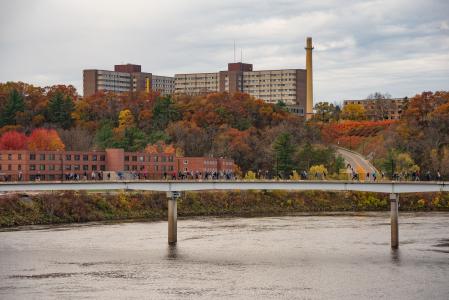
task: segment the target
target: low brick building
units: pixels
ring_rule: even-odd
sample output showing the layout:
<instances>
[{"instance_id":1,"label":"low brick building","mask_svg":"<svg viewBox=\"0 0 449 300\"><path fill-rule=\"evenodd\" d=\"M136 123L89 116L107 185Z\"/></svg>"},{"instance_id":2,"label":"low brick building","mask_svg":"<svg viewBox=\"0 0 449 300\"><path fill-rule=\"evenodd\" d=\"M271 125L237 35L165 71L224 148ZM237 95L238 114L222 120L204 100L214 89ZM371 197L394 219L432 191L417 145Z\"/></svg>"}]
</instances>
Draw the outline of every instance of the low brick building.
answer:
<instances>
[{"instance_id":1,"label":"low brick building","mask_svg":"<svg viewBox=\"0 0 449 300\"><path fill-rule=\"evenodd\" d=\"M169 177L180 172L188 172L197 171L203 174L207 172L234 172L234 163L231 159L203 157L176 157L176 150L171 146L150 145L142 152L126 152L122 149L107 149L103 151L40 151L18 150L0 150L0 180L15 181L51 180L84 179L90 180L105 179L128 178L124 175L131 174L133 178L146 179L160 179Z\"/></svg>"}]
</instances>

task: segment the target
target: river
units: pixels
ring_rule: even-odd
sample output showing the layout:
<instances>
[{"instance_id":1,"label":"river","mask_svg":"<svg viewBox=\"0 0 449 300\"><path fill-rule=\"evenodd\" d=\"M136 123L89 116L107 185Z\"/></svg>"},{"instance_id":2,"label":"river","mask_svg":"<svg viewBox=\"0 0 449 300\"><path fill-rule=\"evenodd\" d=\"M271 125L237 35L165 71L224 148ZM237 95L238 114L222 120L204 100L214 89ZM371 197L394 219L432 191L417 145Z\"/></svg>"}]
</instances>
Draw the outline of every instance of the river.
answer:
<instances>
[{"instance_id":1,"label":"river","mask_svg":"<svg viewBox=\"0 0 449 300\"><path fill-rule=\"evenodd\" d=\"M89 223L80 225L42 226L3 230L0 234L0 299L72 299L76 298L99 299L171 299L182 298L209 299L213 298L268 299L449 299L449 213L400 213L400 250L390 251L390 230L388 213L367 213L362 215L300 216L252 218L201 218L178 220L178 246L172 247L167 246L167 222L131 222L108 224Z\"/></svg>"}]
</instances>

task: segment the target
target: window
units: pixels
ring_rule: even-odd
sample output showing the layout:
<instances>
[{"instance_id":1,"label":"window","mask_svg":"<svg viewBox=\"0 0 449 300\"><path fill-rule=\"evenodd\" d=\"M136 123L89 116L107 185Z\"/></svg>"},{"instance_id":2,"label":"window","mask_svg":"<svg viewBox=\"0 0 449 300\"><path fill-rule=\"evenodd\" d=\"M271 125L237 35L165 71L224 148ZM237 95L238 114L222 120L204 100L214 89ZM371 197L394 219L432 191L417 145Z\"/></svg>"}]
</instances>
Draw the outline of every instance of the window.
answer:
<instances>
[{"instance_id":1,"label":"window","mask_svg":"<svg viewBox=\"0 0 449 300\"><path fill-rule=\"evenodd\" d=\"M71 160L71 155L67 154L69 155L66 155L66 160L69 161Z\"/></svg>"},{"instance_id":2,"label":"window","mask_svg":"<svg viewBox=\"0 0 449 300\"><path fill-rule=\"evenodd\" d=\"M173 165L170 165L169 167L169 171L173 171L174 169Z\"/></svg>"},{"instance_id":3,"label":"window","mask_svg":"<svg viewBox=\"0 0 449 300\"><path fill-rule=\"evenodd\" d=\"M105 165L100 165L100 169L101 171L105 171L106 169Z\"/></svg>"},{"instance_id":4,"label":"window","mask_svg":"<svg viewBox=\"0 0 449 300\"><path fill-rule=\"evenodd\" d=\"M100 155L100 161L105 161L105 155Z\"/></svg>"},{"instance_id":5,"label":"window","mask_svg":"<svg viewBox=\"0 0 449 300\"><path fill-rule=\"evenodd\" d=\"M36 154L32 153L30 153L29 160L36 160Z\"/></svg>"},{"instance_id":6,"label":"window","mask_svg":"<svg viewBox=\"0 0 449 300\"><path fill-rule=\"evenodd\" d=\"M156 166L154 167L155 171L159 171L159 166Z\"/></svg>"},{"instance_id":7,"label":"window","mask_svg":"<svg viewBox=\"0 0 449 300\"><path fill-rule=\"evenodd\" d=\"M165 156L160 157L162 158L162 162L166 162L166 156Z\"/></svg>"},{"instance_id":8,"label":"window","mask_svg":"<svg viewBox=\"0 0 449 300\"><path fill-rule=\"evenodd\" d=\"M54 154L50 154L48 157L49 160L55 160L56 159L56 155Z\"/></svg>"},{"instance_id":9,"label":"window","mask_svg":"<svg viewBox=\"0 0 449 300\"><path fill-rule=\"evenodd\" d=\"M145 168L145 166L141 165L140 167L140 171L143 171Z\"/></svg>"},{"instance_id":10,"label":"window","mask_svg":"<svg viewBox=\"0 0 449 300\"><path fill-rule=\"evenodd\" d=\"M168 160L169 162L173 162L174 158L173 156L169 156Z\"/></svg>"},{"instance_id":11,"label":"window","mask_svg":"<svg viewBox=\"0 0 449 300\"><path fill-rule=\"evenodd\" d=\"M92 155L92 159L93 161L97 161L97 155Z\"/></svg>"},{"instance_id":12,"label":"window","mask_svg":"<svg viewBox=\"0 0 449 300\"><path fill-rule=\"evenodd\" d=\"M129 156L125 156L124 159L124 161L129 161Z\"/></svg>"},{"instance_id":13,"label":"window","mask_svg":"<svg viewBox=\"0 0 449 300\"><path fill-rule=\"evenodd\" d=\"M9 163L8 167L8 171L11 171L12 169L12 167Z\"/></svg>"},{"instance_id":14,"label":"window","mask_svg":"<svg viewBox=\"0 0 449 300\"><path fill-rule=\"evenodd\" d=\"M18 168L19 171L22 170L22 167L19 163ZM0 169L1 171L1 167Z\"/></svg>"},{"instance_id":15,"label":"window","mask_svg":"<svg viewBox=\"0 0 449 300\"><path fill-rule=\"evenodd\" d=\"M29 170L31 171L35 171L36 168L35 165L29 165Z\"/></svg>"},{"instance_id":16,"label":"window","mask_svg":"<svg viewBox=\"0 0 449 300\"><path fill-rule=\"evenodd\" d=\"M64 168L66 170L71 170L71 165L65 165Z\"/></svg>"},{"instance_id":17,"label":"window","mask_svg":"<svg viewBox=\"0 0 449 300\"><path fill-rule=\"evenodd\" d=\"M45 161L45 154L40 154L39 156L39 160L44 161Z\"/></svg>"},{"instance_id":18,"label":"window","mask_svg":"<svg viewBox=\"0 0 449 300\"><path fill-rule=\"evenodd\" d=\"M138 159L139 162L144 162L144 156L139 156Z\"/></svg>"},{"instance_id":19,"label":"window","mask_svg":"<svg viewBox=\"0 0 449 300\"><path fill-rule=\"evenodd\" d=\"M96 171L97 169L97 165L92 165L92 171Z\"/></svg>"},{"instance_id":20,"label":"window","mask_svg":"<svg viewBox=\"0 0 449 300\"><path fill-rule=\"evenodd\" d=\"M137 165L132 165L132 170L135 170L133 171L137 170Z\"/></svg>"},{"instance_id":21,"label":"window","mask_svg":"<svg viewBox=\"0 0 449 300\"><path fill-rule=\"evenodd\" d=\"M89 155L85 154L83 156L83 161L88 161L88 156Z\"/></svg>"},{"instance_id":22,"label":"window","mask_svg":"<svg viewBox=\"0 0 449 300\"><path fill-rule=\"evenodd\" d=\"M188 160L184 160L184 164L188 164Z\"/></svg>"},{"instance_id":23,"label":"window","mask_svg":"<svg viewBox=\"0 0 449 300\"><path fill-rule=\"evenodd\" d=\"M88 171L89 170L89 166L87 165L83 165L83 169L84 171Z\"/></svg>"},{"instance_id":24,"label":"window","mask_svg":"<svg viewBox=\"0 0 449 300\"><path fill-rule=\"evenodd\" d=\"M49 170L53 171L54 169L55 171L55 165L49 165Z\"/></svg>"},{"instance_id":25,"label":"window","mask_svg":"<svg viewBox=\"0 0 449 300\"><path fill-rule=\"evenodd\" d=\"M18 154L18 160L22 160L22 154Z\"/></svg>"},{"instance_id":26,"label":"window","mask_svg":"<svg viewBox=\"0 0 449 300\"><path fill-rule=\"evenodd\" d=\"M158 162L159 159L158 156L155 156L154 158L154 162Z\"/></svg>"},{"instance_id":27,"label":"window","mask_svg":"<svg viewBox=\"0 0 449 300\"><path fill-rule=\"evenodd\" d=\"M80 170L80 165L76 165L72 166L75 167L72 169L76 170Z\"/></svg>"},{"instance_id":28,"label":"window","mask_svg":"<svg viewBox=\"0 0 449 300\"><path fill-rule=\"evenodd\" d=\"M12 154L8 154L8 160L12 160L13 155Z\"/></svg>"},{"instance_id":29,"label":"window","mask_svg":"<svg viewBox=\"0 0 449 300\"><path fill-rule=\"evenodd\" d=\"M135 161L133 162L137 161L137 156L132 156L132 161Z\"/></svg>"},{"instance_id":30,"label":"window","mask_svg":"<svg viewBox=\"0 0 449 300\"><path fill-rule=\"evenodd\" d=\"M76 155L74 155L74 159L75 161L79 161L80 159L80 155L78 154Z\"/></svg>"},{"instance_id":31,"label":"window","mask_svg":"<svg viewBox=\"0 0 449 300\"><path fill-rule=\"evenodd\" d=\"M129 171L130 170L129 165L125 165L125 169L124 167L125 171Z\"/></svg>"},{"instance_id":32,"label":"window","mask_svg":"<svg viewBox=\"0 0 449 300\"><path fill-rule=\"evenodd\" d=\"M39 167L39 170L44 171L45 169L45 165L41 164Z\"/></svg>"}]
</instances>

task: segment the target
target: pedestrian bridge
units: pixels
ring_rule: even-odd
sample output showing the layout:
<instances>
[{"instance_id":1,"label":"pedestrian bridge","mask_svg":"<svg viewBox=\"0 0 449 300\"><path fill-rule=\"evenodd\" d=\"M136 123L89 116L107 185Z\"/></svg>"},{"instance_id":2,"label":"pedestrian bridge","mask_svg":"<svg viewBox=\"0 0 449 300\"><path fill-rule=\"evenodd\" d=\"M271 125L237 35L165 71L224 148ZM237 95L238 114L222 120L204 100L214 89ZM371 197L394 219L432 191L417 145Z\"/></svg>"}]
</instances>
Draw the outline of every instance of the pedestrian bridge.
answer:
<instances>
[{"instance_id":1,"label":"pedestrian bridge","mask_svg":"<svg viewBox=\"0 0 449 300\"><path fill-rule=\"evenodd\" d=\"M287 181L265 180L243 181L182 181L178 180L170 181L81 181L59 182L10 182L0 183L0 192L48 191L79 190L138 190L168 192L196 191L215 190L310 190L333 191L356 191L386 193L393 194L423 192L449 192L449 182L399 182L393 181L371 182L339 181Z\"/></svg>"},{"instance_id":2,"label":"pedestrian bridge","mask_svg":"<svg viewBox=\"0 0 449 300\"><path fill-rule=\"evenodd\" d=\"M177 240L177 199L182 191L227 190L296 190L345 191L356 191L386 193L390 194L391 242L391 248L398 248L399 244L398 210L400 193L432 192L449 192L449 182L397 182L393 181L375 182L329 181L286 181L257 180L253 181L98 181L52 182L9 182L0 184L0 192L54 191L71 190L103 191L104 190L138 190L167 192L168 202L168 244L176 244Z\"/></svg>"}]
</instances>

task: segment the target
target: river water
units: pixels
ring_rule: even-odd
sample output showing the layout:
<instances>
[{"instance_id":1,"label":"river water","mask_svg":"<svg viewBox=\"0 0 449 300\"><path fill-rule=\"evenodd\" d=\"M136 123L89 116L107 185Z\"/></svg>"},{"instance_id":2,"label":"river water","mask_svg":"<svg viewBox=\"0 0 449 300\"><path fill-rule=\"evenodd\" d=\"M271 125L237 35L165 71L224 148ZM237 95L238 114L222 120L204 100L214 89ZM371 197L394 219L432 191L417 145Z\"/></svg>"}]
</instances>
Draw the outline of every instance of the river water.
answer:
<instances>
[{"instance_id":1,"label":"river water","mask_svg":"<svg viewBox=\"0 0 449 300\"><path fill-rule=\"evenodd\" d=\"M105 224L93 224L24 228L17 231L0 231L0 299L64 299L68 298L113 299L166 299L185 298L204 299L219 298L296 299L449 299L449 213L400 214L400 251L390 251L390 230L388 213L370 213L361 215L265 217L261 218L200 218L178 221L178 246L172 247L167 246L167 222L144 222Z\"/></svg>"}]
</instances>

